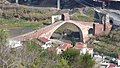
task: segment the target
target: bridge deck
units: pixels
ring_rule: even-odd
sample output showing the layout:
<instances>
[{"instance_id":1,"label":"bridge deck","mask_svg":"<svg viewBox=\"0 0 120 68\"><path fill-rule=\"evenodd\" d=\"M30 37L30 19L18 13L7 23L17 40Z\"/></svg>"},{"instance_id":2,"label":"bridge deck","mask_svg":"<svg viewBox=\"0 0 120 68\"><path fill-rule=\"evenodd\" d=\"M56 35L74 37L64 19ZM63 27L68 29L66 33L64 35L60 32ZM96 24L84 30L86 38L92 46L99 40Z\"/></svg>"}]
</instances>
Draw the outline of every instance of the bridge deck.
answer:
<instances>
[{"instance_id":1,"label":"bridge deck","mask_svg":"<svg viewBox=\"0 0 120 68\"><path fill-rule=\"evenodd\" d=\"M78 27L80 25L84 25L85 27L84 28L88 27L92 28L93 26L93 22L87 22L77 21L69 20L67 21L59 21L52 24L43 28L36 30L33 31L19 36L12 38L12 40L25 41L32 38L37 38L41 35L51 30L52 29L54 29L54 27L64 22L74 22L79 23Z\"/></svg>"}]
</instances>

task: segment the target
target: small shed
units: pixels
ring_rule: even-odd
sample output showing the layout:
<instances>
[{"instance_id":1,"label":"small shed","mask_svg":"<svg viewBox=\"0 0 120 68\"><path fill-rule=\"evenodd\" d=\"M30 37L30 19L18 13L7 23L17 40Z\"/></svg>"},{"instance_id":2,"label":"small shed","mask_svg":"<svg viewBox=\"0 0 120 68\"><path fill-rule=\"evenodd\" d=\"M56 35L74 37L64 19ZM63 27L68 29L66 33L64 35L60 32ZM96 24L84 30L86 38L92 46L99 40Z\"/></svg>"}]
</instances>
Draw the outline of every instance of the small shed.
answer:
<instances>
[{"instance_id":1,"label":"small shed","mask_svg":"<svg viewBox=\"0 0 120 68\"><path fill-rule=\"evenodd\" d=\"M43 37L39 37L38 40L40 41L41 45L42 48L43 46L43 49L47 49L47 48L52 46L52 42L49 40Z\"/></svg>"}]
</instances>

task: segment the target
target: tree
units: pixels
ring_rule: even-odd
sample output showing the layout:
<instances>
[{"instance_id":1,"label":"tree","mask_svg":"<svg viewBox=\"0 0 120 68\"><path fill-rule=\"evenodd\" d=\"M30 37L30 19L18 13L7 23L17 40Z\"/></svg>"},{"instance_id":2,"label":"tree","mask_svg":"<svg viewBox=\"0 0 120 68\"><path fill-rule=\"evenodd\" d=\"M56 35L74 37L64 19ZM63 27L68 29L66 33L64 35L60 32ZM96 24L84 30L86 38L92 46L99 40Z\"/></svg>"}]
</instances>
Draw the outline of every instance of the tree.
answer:
<instances>
[{"instance_id":1,"label":"tree","mask_svg":"<svg viewBox=\"0 0 120 68\"><path fill-rule=\"evenodd\" d=\"M65 59L67 60L70 65L74 62L77 62L75 60L79 55L79 51L74 49L69 49L66 51L62 53L64 54L60 55Z\"/></svg>"},{"instance_id":2,"label":"tree","mask_svg":"<svg viewBox=\"0 0 120 68\"><path fill-rule=\"evenodd\" d=\"M11 55L10 54L11 49L10 48L6 46L8 35L8 34L4 29L0 29L0 67L5 68L9 68L7 67L12 66L10 65L14 63L12 62L13 60Z\"/></svg>"},{"instance_id":3,"label":"tree","mask_svg":"<svg viewBox=\"0 0 120 68\"><path fill-rule=\"evenodd\" d=\"M92 58L88 53L85 54L80 56L80 61L79 59L81 66L81 68L93 68L93 67L95 63L95 62Z\"/></svg>"},{"instance_id":4,"label":"tree","mask_svg":"<svg viewBox=\"0 0 120 68\"><path fill-rule=\"evenodd\" d=\"M6 42L7 42L8 34L4 29L0 29L0 46L5 46Z\"/></svg>"},{"instance_id":5,"label":"tree","mask_svg":"<svg viewBox=\"0 0 120 68\"><path fill-rule=\"evenodd\" d=\"M70 68L69 64L68 66L68 61L63 58L62 57L59 61L57 66L55 67L60 68Z\"/></svg>"},{"instance_id":6,"label":"tree","mask_svg":"<svg viewBox=\"0 0 120 68\"><path fill-rule=\"evenodd\" d=\"M8 37L8 33L2 29L0 29L0 68L69 68L73 67L78 68L92 68L94 64L94 62L90 56L91 55L86 54L84 55L80 55L79 50L71 49L66 50L68 51L63 52L63 54L59 55L56 54L56 52L50 52L46 50L41 49L41 47L37 44L35 42L36 40L35 39L27 41L23 44L23 46L16 48L10 48L6 46L7 39ZM80 67L80 63L81 65L83 67Z\"/></svg>"},{"instance_id":7,"label":"tree","mask_svg":"<svg viewBox=\"0 0 120 68\"><path fill-rule=\"evenodd\" d=\"M74 46L75 46L76 41L73 35L72 36L71 41Z\"/></svg>"},{"instance_id":8,"label":"tree","mask_svg":"<svg viewBox=\"0 0 120 68\"><path fill-rule=\"evenodd\" d=\"M43 54L42 49L39 45L38 47L38 44L35 43L34 39L26 41L20 49L17 49L16 53L18 54L14 56L20 59L18 60L21 62L19 62L24 68L28 68L26 67L31 68L39 68L41 63L41 62L40 58L41 60L40 56L42 52ZM18 64L17 67L19 67ZM18 52L18 50L19 50L19 51ZM16 61L17 61L17 60L16 59Z\"/></svg>"}]
</instances>

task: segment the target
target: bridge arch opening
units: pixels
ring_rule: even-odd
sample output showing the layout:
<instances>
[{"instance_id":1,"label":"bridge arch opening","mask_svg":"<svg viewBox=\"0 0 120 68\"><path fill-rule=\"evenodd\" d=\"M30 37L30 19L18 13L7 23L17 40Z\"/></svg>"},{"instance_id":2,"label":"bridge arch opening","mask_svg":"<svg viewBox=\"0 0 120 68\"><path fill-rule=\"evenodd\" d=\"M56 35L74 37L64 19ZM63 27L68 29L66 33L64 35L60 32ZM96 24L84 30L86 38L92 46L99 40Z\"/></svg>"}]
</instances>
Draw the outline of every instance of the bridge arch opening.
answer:
<instances>
[{"instance_id":1,"label":"bridge arch opening","mask_svg":"<svg viewBox=\"0 0 120 68\"><path fill-rule=\"evenodd\" d=\"M113 24L113 20L111 20L109 21L112 26Z\"/></svg>"},{"instance_id":2,"label":"bridge arch opening","mask_svg":"<svg viewBox=\"0 0 120 68\"><path fill-rule=\"evenodd\" d=\"M65 18L65 17L62 13L62 19L64 22Z\"/></svg>"},{"instance_id":3,"label":"bridge arch opening","mask_svg":"<svg viewBox=\"0 0 120 68\"><path fill-rule=\"evenodd\" d=\"M63 24L54 31L51 37L51 39L57 39L61 41L70 43L74 44L74 42L83 42L83 34L80 28L81 27L79 27L76 25L72 23L67 22Z\"/></svg>"}]
</instances>

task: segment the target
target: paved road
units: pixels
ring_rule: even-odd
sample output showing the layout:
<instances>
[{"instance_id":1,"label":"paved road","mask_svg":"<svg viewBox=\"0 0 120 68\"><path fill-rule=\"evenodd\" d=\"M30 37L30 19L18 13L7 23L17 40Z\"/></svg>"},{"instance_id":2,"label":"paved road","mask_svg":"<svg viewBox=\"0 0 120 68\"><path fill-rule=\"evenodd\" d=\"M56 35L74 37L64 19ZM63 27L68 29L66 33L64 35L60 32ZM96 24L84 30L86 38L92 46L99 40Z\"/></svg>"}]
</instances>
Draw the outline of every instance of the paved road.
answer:
<instances>
[{"instance_id":1,"label":"paved road","mask_svg":"<svg viewBox=\"0 0 120 68\"><path fill-rule=\"evenodd\" d=\"M106 12L108 12L110 16L111 19L113 19L113 25L119 25L120 27L120 10L106 10Z\"/></svg>"},{"instance_id":2,"label":"paved road","mask_svg":"<svg viewBox=\"0 0 120 68\"><path fill-rule=\"evenodd\" d=\"M116 10L108 9L96 9L98 12L103 13L109 13L110 17L110 21L111 19L113 21L113 25L115 25L120 26L120 10Z\"/></svg>"},{"instance_id":3,"label":"paved road","mask_svg":"<svg viewBox=\"0 0 120 68\"><path fill-rule=\"evenodd\" d=\"M105 7L106 9L103 10L98 10L102 12L109 13L110 16L110 18L113 21L113 25L117 25L117 26L120 26L120 10L118 10L118 9L120 9L120 7L118 7L120 5L120 2L110 2L111 4L109 6L106 5L106 7ZM96 8L96 7L101 7L102 6L102 3L99 2L90 1L90 0L75 0L78 3L84 6L90 6L90 7L95 7ZM108 10L107 8L109 8ZM115 10L113 10L114 8ZM117 9L117 10L116 10Z\"/></svg>"}]
</instances>

